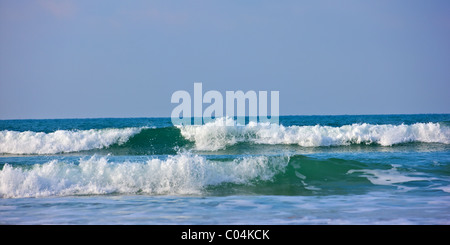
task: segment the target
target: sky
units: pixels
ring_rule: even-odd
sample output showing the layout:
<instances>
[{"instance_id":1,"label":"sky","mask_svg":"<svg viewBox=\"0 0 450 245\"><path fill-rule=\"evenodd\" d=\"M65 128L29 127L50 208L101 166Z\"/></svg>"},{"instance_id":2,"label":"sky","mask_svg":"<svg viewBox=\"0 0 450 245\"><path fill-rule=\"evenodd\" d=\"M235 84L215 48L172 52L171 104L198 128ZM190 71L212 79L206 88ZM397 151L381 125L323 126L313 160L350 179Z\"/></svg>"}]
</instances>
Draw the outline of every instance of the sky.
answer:
<instances>
[{"instance_id":1,"label":"sky","mask_svg":"<svg viewBox=\"0 0 450 245\"><path fill-rule=\"evenodd\" d=\"M331 1L255 1L142 1L40 0L34 1L0 0L0 119L134 117L169 117L176 104L170 102L174 91L185 90L193 94L193 83L202 82L204 91L216 90L224 94L228 91L279 91L280 115L400 114L431 113L450 113L450 0L419 1L415 0Z\"/></svg>"}]
</instances>

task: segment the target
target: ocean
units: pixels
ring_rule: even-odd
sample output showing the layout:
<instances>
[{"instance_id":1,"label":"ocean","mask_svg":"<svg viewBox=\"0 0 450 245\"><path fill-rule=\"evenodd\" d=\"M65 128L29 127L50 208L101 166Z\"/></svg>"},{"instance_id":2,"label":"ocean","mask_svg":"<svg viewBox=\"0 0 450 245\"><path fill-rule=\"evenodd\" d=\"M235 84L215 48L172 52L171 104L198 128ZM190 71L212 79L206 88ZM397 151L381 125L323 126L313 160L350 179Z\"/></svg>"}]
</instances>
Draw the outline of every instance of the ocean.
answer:
<instances>
[{"instance_id":1,"label":"ocean","mask_svg":"<svg viewBox=\"0 0 450 245\"><path fill-rule=\"evenodd\" d=\"M230 224L268 225L315 224L450 224L450 114L424 114L420 115L353 115L331 116L280 116L279 124L255 123L237 125L235 120L228 118L200 125L173 126L169 118L126 118L15 120L0 120L0 224L185 224L189 225ZM235 126L224 126L225 121Z\"/></svg>"}]
</instances>

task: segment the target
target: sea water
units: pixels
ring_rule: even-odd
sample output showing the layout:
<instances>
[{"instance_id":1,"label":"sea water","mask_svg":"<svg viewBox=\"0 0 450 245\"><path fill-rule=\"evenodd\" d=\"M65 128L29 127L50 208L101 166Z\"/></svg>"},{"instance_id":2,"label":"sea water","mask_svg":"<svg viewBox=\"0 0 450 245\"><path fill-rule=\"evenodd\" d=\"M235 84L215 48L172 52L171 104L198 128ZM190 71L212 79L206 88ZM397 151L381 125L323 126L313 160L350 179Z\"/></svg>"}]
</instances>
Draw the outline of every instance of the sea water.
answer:
<instances>
[{"instance_id":1,"label":"sea water","mask_svg":"<svg viewBox=\"0 0 450 245\"><path fill-rule=\"evenodd\" d=\"M280 124L251 122L240 126L233 118L226 118L200 125L173 126L169 118L121 118L30 120L0 120L0 224L450 224L450 114L434 114L428 115L289 116L280 116Z\"/></svg>"}]
</instances>

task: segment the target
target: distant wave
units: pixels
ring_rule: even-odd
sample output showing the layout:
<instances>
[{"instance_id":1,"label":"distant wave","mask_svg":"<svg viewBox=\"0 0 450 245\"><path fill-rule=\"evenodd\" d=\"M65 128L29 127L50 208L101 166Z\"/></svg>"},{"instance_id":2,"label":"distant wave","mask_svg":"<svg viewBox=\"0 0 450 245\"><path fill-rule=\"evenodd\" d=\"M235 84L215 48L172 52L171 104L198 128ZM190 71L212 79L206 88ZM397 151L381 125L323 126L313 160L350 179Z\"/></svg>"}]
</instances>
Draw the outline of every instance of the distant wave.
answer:
<instances>
[{"instance_id":1,"label":"distant wave","mask_svg":"<svg viewBox=\"0 0 450 245\"><path fill-rule=\"evenodd\" d=\"M99 149L107 147L113 144L122 144L127 141L130 137L140 132L144 128L124 128L122 129L112 128L110 129L72 130L59 130L50 133L27 131L23 132L4 130L0 132L0 153L19 154L48 154L72 152L94 149Z\"/></svg>"},{"instance_id":2,"label":"distant wave","mask_svg":"<svg viewBox=\"0 0 450 245\"><path fill-rule=\"evenodd\" d=\"M205 151L218 151L240 143L249 144L272 145L297 145L303 147L338 146L364 144L371 145L392 146L397 144L418 142L423 143L433 143L450 144L450 127L437 123L417 123L409 125L403 124L398 125L386 124L377 125L364 123L345 125L338 127L318 125L312 126L288 126L266 123L251 123L242 126L237 124L235 120L228 118L224 118L202 125L191 125L157 128L141 127L96 129L84 130L59 130L49 133L28 131L23 132L6 130L0 131L0 154L53 154L86 151L128 155L176 154L178 150L184 148Z\"/></svg>"},{"instance_id":3,"label":"distant wave","mask_svg":"<svg viewBox=\"0 0 450 245\"><path fill-rule=\"evenodd\" d=\"M276 124L262 123L250 123L244 126L237 126L233 119L227 118L223 120L219 119L204 125L196 125L178 126L183 137L193 142L198 150L203 150L216 151L241 142L248 142L256 144L296 144L303 147L334 146L356 144L378 144L384 146L389 146L402 143L414 142L437 143L450 144L450 128L436 123L417 123L410 125L393 125L389 124L381 125L374 125L365 123L359 124L346 125L339 127L323 126L319 125L311 126L285 126Z\"/></svg>"}]
</instances>

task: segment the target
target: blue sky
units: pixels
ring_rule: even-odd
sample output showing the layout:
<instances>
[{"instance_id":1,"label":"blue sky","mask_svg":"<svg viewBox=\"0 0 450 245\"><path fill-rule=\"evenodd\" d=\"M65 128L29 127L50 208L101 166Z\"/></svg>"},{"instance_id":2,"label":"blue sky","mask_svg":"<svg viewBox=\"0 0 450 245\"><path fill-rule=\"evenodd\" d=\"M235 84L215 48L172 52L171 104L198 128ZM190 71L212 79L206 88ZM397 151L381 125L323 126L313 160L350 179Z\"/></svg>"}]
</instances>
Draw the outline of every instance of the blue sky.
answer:
<instances>
[{"instance_id":1,"label":"blue sky","mask_svg":"<svg viewBox=\"0 0 450 245\"><path fill-rule=\"evenodd\" d=\"M375 1L124 1L50 0L30 1L0 0L0 119L19 118L136 117L167 117L176 105L170 103L171 94L179 89L193 92L193 82L203 82L203 90L217 90L224 93L228 90L280 91L280 115L444 113L450 113L450 1L417 1L413 0Z\"/></svg>"}]
</instances>

